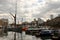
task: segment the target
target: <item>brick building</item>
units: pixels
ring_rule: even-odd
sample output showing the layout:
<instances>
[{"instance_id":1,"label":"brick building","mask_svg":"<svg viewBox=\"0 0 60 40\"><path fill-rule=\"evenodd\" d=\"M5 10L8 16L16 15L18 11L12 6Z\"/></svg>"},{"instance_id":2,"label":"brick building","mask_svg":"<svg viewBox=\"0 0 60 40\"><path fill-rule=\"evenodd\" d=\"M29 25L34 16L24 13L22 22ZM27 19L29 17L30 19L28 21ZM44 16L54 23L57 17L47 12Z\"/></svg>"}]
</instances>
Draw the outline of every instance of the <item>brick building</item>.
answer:
<instances>
[{"instance_id":1,"label":"brick building","mask_svg":"<svg viewBox=\"0 0 60 40\"><path fill-rule=\"evenodd\" d=\"M8 30L6 29L8 26L8 19L0 19L0 35L2 35Z\"/></svg>"},{"instance_id":2,"label":"brick building","mask_svg":"<svg viewBox=\"0 0 60 40\"><path fill-rule=\"evenodd\" d=\"M51 20L48 20L41 25L45 26L51 26L51 28L53 28L60 29L60 16L57 17Z\"/></svg>"}]
</instances>

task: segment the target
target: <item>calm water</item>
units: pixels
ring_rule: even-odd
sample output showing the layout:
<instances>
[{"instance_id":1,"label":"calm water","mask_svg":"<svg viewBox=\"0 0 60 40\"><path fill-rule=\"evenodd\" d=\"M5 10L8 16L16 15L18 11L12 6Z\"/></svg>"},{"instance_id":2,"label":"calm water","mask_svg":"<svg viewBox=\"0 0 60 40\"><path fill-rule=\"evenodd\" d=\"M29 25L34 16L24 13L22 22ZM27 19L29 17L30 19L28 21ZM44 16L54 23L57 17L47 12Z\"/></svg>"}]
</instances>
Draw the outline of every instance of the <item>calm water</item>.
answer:
<instances>
[{"instance_id":1,"label":"calm water","mask_svg":"<svg viewBox=\"0 0 60 40\"><path fill-rule=\"evenodd\" d=\"M34 36L30 35L26 35L25 32L23 32L22 37L23 40L43 40L39 38L37 38ZM14 38L14 32L8 32L8 36L0 37L0 40L13 40ZM16 33L17 37L16 35L16 40L21 40L21 34L20 33ZM50 39L45 39L48 40L52 40Z\"/></svg>"}]
</instances>

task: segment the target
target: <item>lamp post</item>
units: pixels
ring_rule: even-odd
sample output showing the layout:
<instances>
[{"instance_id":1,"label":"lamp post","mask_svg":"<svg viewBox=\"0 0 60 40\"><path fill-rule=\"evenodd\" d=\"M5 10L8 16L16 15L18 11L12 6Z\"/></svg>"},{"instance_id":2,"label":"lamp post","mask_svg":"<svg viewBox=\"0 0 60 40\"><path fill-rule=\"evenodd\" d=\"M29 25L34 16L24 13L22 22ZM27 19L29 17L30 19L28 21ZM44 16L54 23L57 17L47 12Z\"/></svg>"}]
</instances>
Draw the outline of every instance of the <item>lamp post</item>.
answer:
<instances>
[{"instance_id":1,"label":"lamp post","mask_svg":"<svg viewBox=\"0 0 60 40\"><path fill-rule=\"evenodd\" d=\"M10 14L14 19L14 26L16 29L16 13L15 16L12 14L11 15L11 11ZM16 31L14 34L14 40L16 40Z\"/></svg>"},{"instance_id":2,"label":"lamp post","mask_svg":"<svg viewBox=\"0 0 60 40\"><path fill-rule=\"evenodd\" d=\"M14 22L15 22L14 25L16 29L16 20L17 8L17 0L16 0L15 11ZM14 34L14 40L16 40L16 31Z\"/></svg>"},{"instance_id":3,"label":"lamp post","mask_svg":"<svg viewBox=\"0 0 60 40\"><path fill-rule=\"evenodd\" d=\"M14 22L15 22L14 25L16 29L16 15L15 13ZM14 34L14 40L16 40L16 31Z\"/></svg>"},{"instance_id":4,"label":"lamp post","mask_svg":"<svg viewBox=\"0 0 60 40\"><path fill-rule=\"evenodd\" d=\"M10 11L10 15L12 15L13 16L14 20L14 26L16 29L16 20L17 8L17 0L16 0L15 4L16 2L15 7L15 16L12 14L11 13ZM16 40L16 31L14 34L14 40Z\"/></svg>"}]
</instances>

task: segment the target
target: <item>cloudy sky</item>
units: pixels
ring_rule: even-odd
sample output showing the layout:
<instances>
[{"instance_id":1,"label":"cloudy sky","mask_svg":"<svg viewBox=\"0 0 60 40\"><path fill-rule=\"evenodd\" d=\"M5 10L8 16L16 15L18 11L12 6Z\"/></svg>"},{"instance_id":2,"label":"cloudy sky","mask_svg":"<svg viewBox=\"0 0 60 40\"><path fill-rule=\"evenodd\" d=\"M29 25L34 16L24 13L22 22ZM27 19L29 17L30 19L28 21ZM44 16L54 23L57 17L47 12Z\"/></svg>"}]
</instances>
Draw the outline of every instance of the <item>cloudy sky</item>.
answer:
<instances>
[{"instance_id":1,"label":"cloudy sky","mask_svg":"<svg viewBox=\"0 0 60 40\"><path fill-rule=\"evenodd\" d=\"M17 0L17 21L20 20L18 21L22 21L22 18L25 19L23 21L31 21L35 18L40 18L44 20L50 19L50 15L54 15L55 18L59 13L60 15L60 0ZM13 23L13 17L8 13L12 13L14 16L16 9L16 0L0 0L0 18L6 18L7 19L8 17L10 23L12 21Z\"/></svg>"}]
</instances>

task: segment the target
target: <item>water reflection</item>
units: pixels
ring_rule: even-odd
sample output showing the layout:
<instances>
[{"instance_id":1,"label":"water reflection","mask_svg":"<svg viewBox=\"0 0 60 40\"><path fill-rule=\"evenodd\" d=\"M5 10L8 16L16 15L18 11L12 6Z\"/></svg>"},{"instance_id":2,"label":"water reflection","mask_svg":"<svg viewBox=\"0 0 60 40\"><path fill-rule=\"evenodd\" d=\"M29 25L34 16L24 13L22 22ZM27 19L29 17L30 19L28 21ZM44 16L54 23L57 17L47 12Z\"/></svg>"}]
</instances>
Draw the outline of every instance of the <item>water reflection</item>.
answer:
<instances>
[{"instance_id":1,"label":"water reflection","mask_svg":"<svg viewBox=\"0 0 60 40\"><path fill-rule=\"evenodd\" d=\"M23 31L23 37L22 35L23 39L24 40L53 40L51 39L47 39L49 38L45 39L41 39L41 37L31 36L33 35L26 35ZM14 32L12 33L13 32L9 32L7 37L3 36L5 37L0 37L0 40L13 40L14 38ZM15 40L21 40L21 33L17 33L16 37L18 38ZM18 36L18 34L19 34L19 35Z\"/></svg>"},{"instance_id":2,"label":"water reflection","mask_svg":"<svg viewBox=\"0 0 60 40\"><path fill-rule=\"evenodd\" d=\"M46 38L42 39L40 38L42 37L37 37L33 35L29 35L25 34L25 32L22 33L23 40L53 40L51 39L47 39L49 38L45 39ZM22 40L21 39L21 34L19 32L19 39L17 38L17 40ZM18 33L17 32L17 37L18 37Z\"/></svg>"},{"instance_id":3,"label":"water reflection","mask_svg":"<svg viewBox=\"0 0 60 40\"><path fill-rule=\"evenodd\" d=\"M53 40L51 39L41 39L40 37L36 37L31 35L26 35L25 40Z\"/></svg>"}]
</instances>

